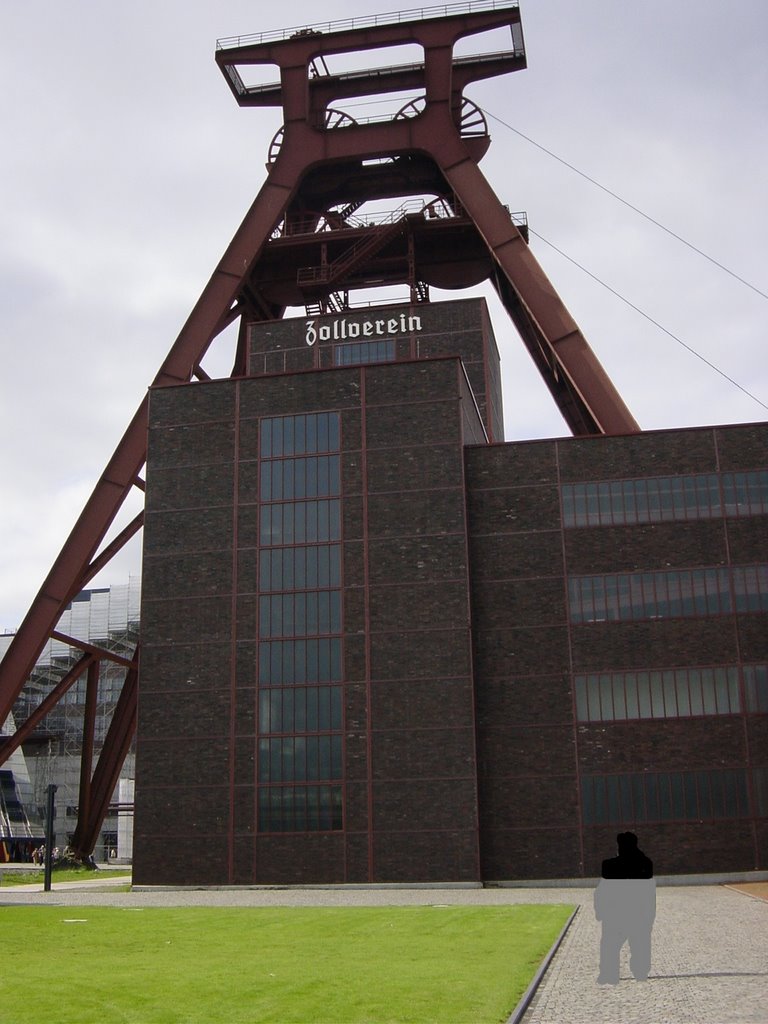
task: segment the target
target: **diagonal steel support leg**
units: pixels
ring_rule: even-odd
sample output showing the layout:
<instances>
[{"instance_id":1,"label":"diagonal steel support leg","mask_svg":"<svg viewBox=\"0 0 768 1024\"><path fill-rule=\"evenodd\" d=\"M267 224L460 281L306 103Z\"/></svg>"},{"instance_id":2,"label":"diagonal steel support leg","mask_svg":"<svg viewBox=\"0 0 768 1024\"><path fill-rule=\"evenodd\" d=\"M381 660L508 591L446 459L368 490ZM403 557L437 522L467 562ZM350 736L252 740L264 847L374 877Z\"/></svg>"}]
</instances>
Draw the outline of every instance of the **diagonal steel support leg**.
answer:
<instances>
[{"instance_id":1,"label":"diagonal steel support leg","mask_svg":"<svg viewBox=\"0 0 768 1024\"><path fill-rule=\"evenodd\" d=\"M76 856L85 860L91 856L104 820L107 814L112 794L118 782L121 770L135 733L136 725L138 686L138 671L132 668L127 674L98 762L91 778L87 814L83 817L82 808L72 842Z\"/></svg>"}]
</instances>

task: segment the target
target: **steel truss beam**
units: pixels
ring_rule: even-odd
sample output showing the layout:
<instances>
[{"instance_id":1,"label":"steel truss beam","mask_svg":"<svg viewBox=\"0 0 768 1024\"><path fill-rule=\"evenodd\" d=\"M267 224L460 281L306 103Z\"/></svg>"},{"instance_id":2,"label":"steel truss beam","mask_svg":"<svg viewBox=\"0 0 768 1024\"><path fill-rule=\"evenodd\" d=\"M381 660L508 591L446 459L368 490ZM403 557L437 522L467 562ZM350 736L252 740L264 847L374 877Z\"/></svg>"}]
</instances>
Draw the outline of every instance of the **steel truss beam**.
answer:
<instances>
[{"instance_id":1,"label":"steel truss beam","mask_svg":"<svg viewBox=\"0 0 768 1024\"><path fill-rule=\"evenodd\" d=\"M469 3L457 14L388 24L298 33L288 38L229 42L218 47L216 59L241 106L282 105L284 124L266 180L152 382L153 388L209 379L201 364L212 341L228 324L241 320L232 375L244 373L247 323L283 317L288 292L315 302L344 287L345 281L334 280L324 289L302 288L287 229L272 242L277 227L309 217L313 232L322 218L344 230L338 207L353 211L366 199L431 192L453 206L464 229L467 253L450 269L456 286L474 284L479 267L490 278L571 430L576 434L636 432L637 425L527 245L526 239L477 167L490 142L486 132L463 132L464 88L473 81L525 67L525 57L517 3L494 9ZM0 664L0 722L5 721L67 605L142 526L142 514L104 547L106 536L130 492L144 487L140 474L146 458L148 403L144 398ZM84 857L92 852L135 729L138 680L137 657L122 660L128 672L101 755L93 768L93 703L100 659L121 660L107 650L67 639L86 653L31 717L0 749L0 762L23 741L84 671L88 671L89 710L84 725L80 810L74 845ZM349 97L413 88L423 89L423 100L386 123L362 123L329 117L329 105ZM337 53L419 44L424 62L365 73L325 74L326 58ZM418 236L397 240L402 250L370 249L370 260L383 260L392 278L412 282L420 260ZM512 42L506 52L454 58L454 43L465 36L508 27ZM247 88L238 68L264 64L278 65L280 85ZM283 294L265 272L278 245L289 250L282 258ZM366 283L359 261L350 267L351 284ZM442 250L433 244L431 259Z\"/></svg>"}]
</instances>

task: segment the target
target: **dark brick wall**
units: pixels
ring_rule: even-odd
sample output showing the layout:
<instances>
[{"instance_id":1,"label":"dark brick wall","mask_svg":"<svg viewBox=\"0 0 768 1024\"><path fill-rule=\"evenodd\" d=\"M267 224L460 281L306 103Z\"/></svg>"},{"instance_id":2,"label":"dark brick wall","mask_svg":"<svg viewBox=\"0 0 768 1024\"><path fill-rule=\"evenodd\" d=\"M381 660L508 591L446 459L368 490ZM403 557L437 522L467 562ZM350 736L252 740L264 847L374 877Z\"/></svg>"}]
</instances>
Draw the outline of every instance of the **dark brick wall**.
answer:
<instances>
[{"instance_id":1,"label":"dark brick wall","mask_svg":"<svg viewBox=\"0 0 768 1024\"><path fill-rule=\"evenodd\" d=\"M287 319L253 325L250 334L248 363L250 375L289 374L303 370L327 369L334 366L334 348L352 343L393 340L397 359L407 361L455 356L460 357L489 436L492 440L503 441L504 433L499 355L485 300L470 298L432 304L407 305L365 310L354 310L323 316ZM314 339L312 345L307 343L307 336Z\"/></svg>"},{"instance_id":2,"label":"dark brick wall","mask_svg":"<svg viewBox=\"0 0 768 1024\"><path fill-rule=\"evenodd\" d=\"M568 637L555 444L549 442L467 449L466 455L478 726L478 774L480 801L482 871L485 879L545 878L580 874L575 740L570 685Z\"/></svg>"},{"instance_id":3,"label":"dark brick wall","mask_svg":"<svg viewBox=\"0 0 768 1024\"><path fill-rule=\"evenodd\" d=\"M350 368L154 391L150 407L151 432L145 548L136 813L136 881L141 883L212 884L271 884L478 879L477 794L463 444L485 436L460 360L453 358ZM258 416L338 408L342 419L344 657L344 832L279 836L256 832L258 496ZM160 862L172 848L174 867Z\"/></svg>"},{"instance_id":4,"label":"dark brick wall","mask_svg":"<svg viewBox=\"0 0 768 1024\"><path fill-rule=\"evenodd\" d=\"M768 716L752 714L631 722L577 723L574 710L573 674L768 661L766 614L570 625L567 612L567 575L765 562L766 516L563 530L559 496L560 482L760 468L765 465L768 431L765 424L655 432L636 436L487 445L478 407L493 437L501 430L499 377L484 304L471 300L419 308L424 330L397 335L398 358L416 360L331 370L329 347L305 345L303 321L261 325L250 346L253 371L283 374L156 390L151 393L144 566L134 865L136 882L162 884L275 884L489 880L591 876L614 849L617 826L582 824L581 775L767 767ZM336 409L342 417L344 664L344 831L301 835L264 835L256 832L258 496L258 417ZM741 870L768 866L768 824L761 818L639 824L636 828L659 873Z\"/></svg>"},{"instance_id":5,"label":"dark brick wall","mask_svg":"<svg viewBox=\"0 0 768 1024\"><path fill-rule=\"evenodd\" d=\"M635 437L576 439L466 449L477 709L482 871L486 879L595 875L603 858L614 853L616 827L581 825L579 800L580 776L652 771L667 772L762 766L768 741L768 716L743 714L630 722L575 723L571 674L768 661L768 616L758 613L697 618L568 625L566 601L566 576L765 562L768 527L765 516L572 529L561 528L558 483L759 468L766 465L768 426L756 425L646 433ZM715 822L670 822L635 826L660 873L742 870L768 866L764 820L729 819Z\"/></svg>"},{"instance_id":6,"label":"dark brick wall","mask_svg":"<svg viewBox=\"0 0 768 1024\"><path fill-rule=\"evenodd\" d=\"M370 873L374 881L478 880L477 796L462 431L462 420L476 416L463 384L461 367L454 359L421 364L371 367L365 371L365 467L367 486L366 542L369 552L368 628L369 652L371 820Z\"/></svg>"}]
</instances>

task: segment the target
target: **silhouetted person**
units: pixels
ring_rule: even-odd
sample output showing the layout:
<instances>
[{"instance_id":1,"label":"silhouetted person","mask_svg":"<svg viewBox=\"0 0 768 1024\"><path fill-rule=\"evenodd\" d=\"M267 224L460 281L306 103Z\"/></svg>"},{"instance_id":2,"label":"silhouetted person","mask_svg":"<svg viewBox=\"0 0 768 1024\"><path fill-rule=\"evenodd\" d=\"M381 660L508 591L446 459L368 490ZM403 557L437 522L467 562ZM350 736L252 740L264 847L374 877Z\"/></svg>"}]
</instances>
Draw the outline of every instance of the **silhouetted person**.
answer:
<instances>
[{"instance_id":1,"label":"silhouetted person","mask_svg":"<svg viewBox=\"0 0 768 1024\"><path fill-rule=\"evenodd\" d=\"M618 856L603 860L601 874L603 879L648 879L653 877L653 863L638 847L637 836L631 832L619 833L617 837Z\"/></svg>"},{"instance_id":2,"label":"silhouetted person","mask_svg":"<svg viewBox=\"0 0 768 1024\"><path fill-rule=\"evenodd\" d=\"M619 955L624 942L630 941L630 968L636 980L646 980L650 969L651 935L656 909L655 884L652 861L638 849L636 836L631 831L617 835L618 856L604 860L602 864L602 877L595 891L594 900L595 915L602 923L599 984L616 984L619 980Z\"/></svg>"}]
</instances>

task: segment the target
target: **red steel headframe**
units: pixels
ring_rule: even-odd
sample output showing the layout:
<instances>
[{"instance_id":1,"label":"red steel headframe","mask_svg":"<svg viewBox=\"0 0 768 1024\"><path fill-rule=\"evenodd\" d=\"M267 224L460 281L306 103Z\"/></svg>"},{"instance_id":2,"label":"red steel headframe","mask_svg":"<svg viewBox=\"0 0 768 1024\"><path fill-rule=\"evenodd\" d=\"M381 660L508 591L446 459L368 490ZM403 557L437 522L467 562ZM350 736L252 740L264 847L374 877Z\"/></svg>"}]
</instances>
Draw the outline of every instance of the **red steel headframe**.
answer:
<instances>
[{"instance_id":1,"label":"red steel headframe","mask_svg":"<svg viewBox=\"0 0 768 1024\"><path fill-rule=\"evenodd\" d=\"M317 210L316 191L312 193L314 219L341 203L345 185L338 170L395 157L396 174L383 161L373 196L409 194L402 175L429 171L438 191L450 196L471 221L488 259L491 279L573 434L637 432L637 425L512 220L477 166L489 143L487 133L470 137L460 129L466 84L526 66L517 3L483 0L419 12L419 19L392 15L281 34L221 41L215 56L239 104L246 106L281 105L284 124L268 176L153 381L155 387L184 384L207 377L200 364L215 336L239 318L240 334L233 375L242 373L246 323L282 317L285 305L259 288L259 262L287 211L307 208L310 177L325 168L330 182L323 210ZM143 489L141 474L146 457L148 402L143 400L0 664L0 722L5 721L66 606L142 526L142 514L101 550L114 519L134 486ZM91 854L135 729L139 650L126 664L127 677L104 747L92 773L93 715L86 715L76 848L81 855ZM373 123L334 122L329 105L347 97L399 92L421 88L424 98L407 116ZM329 73L325 61L330 55L415 44L423 51L423 61L369 72ZM502 28L511 29L512 45L504 52L457 58L453 48L460 38ZM98 661L113 654L81 643L85 655L45 701L47 712L81 674L87 670L91 695L97 684ZM238 68L266 64L280 67L280 85L246 87ZM0 765L40 719L37 711L34 724L26 723L0 747Z\"/></svg>"}]
</instances>

